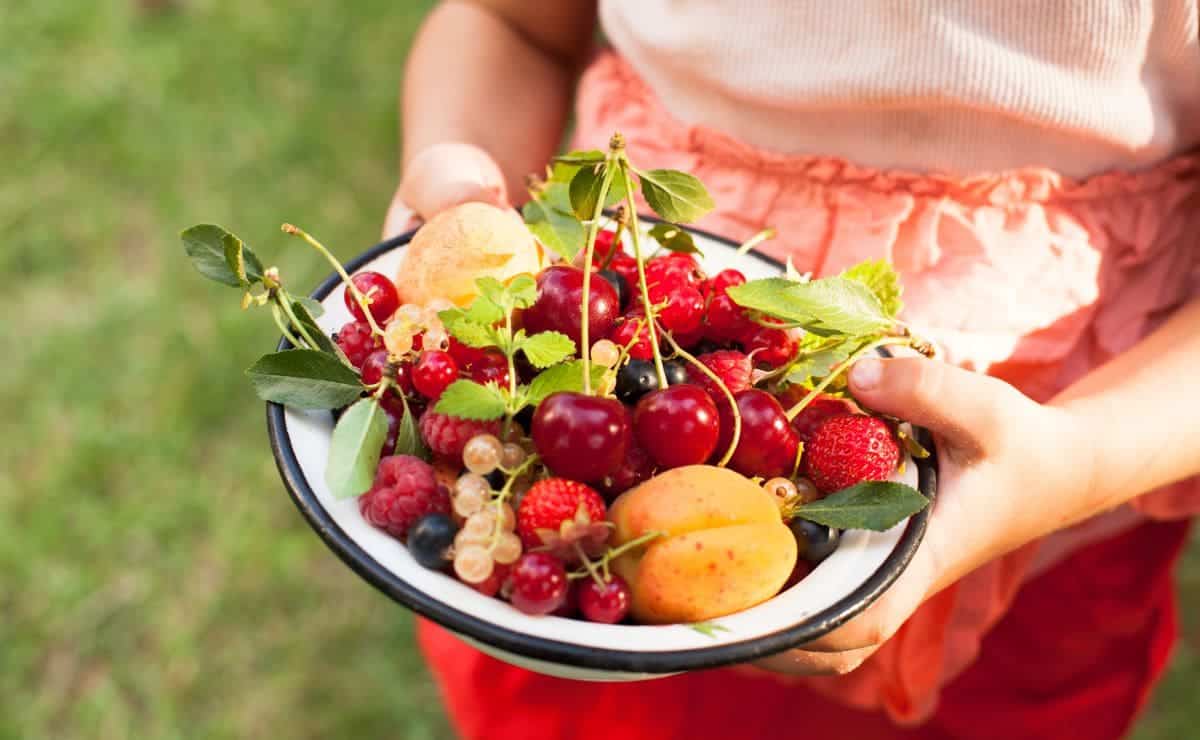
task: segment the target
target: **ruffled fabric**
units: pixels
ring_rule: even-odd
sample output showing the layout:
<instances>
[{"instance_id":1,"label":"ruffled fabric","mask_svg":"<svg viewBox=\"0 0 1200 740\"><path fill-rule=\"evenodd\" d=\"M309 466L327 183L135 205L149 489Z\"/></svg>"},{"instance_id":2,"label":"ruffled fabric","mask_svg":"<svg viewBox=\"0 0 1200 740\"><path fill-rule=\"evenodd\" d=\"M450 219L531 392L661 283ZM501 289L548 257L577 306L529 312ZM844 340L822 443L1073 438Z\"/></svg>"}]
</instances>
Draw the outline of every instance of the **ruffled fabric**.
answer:
<instances>
[{"instance_id":1,"label":"ruffled fabric","mask_svg":"<svg viewBox=\"0 0 1200 740\"><path fill-rule=\"evenodd\" d=\"M762 246L764 252L818 275L834 273L865 258L887 258L901 271L905 287L905 317L922 335L936 340L952 363L1003 378L1036 400L1045 401L1094 368L1133 345L1179 306L1200 294L1200 155L1181 156L1145 172L1107 174L1080 181L1035 168L971 178L873 170L832 158L783 156L759 151L718 132L674 121L635 73L617 56L605 53L588 69L580 87L575 143L581 148L603 148L613 130L624 132L633 161L690 171L706 183L718 207L697 226L741 241L771 225L780 236ZM814 690L863 710L885 710L896 722L917 723L933 713L940 689L976 659L983 636L1004 616L1023 581L1079 548L1149 518L1184 518L1200 512L1200 484L1191 480L1143 496L1125 508L1029 546L975 572L922 607L903 629L864 666L845 678L804 680Z\"/></svg>"}]
</instances>

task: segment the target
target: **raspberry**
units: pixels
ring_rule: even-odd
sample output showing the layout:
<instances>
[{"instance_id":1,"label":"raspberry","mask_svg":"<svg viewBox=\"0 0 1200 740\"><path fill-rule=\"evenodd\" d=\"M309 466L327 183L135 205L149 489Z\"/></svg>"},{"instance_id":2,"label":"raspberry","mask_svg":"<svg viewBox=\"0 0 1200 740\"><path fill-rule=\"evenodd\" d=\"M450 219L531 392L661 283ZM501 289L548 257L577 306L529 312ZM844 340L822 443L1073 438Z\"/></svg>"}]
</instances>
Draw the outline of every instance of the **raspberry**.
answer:
<instances>
[{"instance_id":1,"label":"raspberry","mask_svg":"<svg viewBox=\"0 0 1200 740\"><path fill-rule=\"evenodd\" d=\"M716 274L707 284L707 291L706 298L726 295L727 288L743 284L747 281L745 277L740 271L734 269L725 269Z\"/></svg>"},{"instance_id":2,"label":"raspberry","mask_svg":"<svg viewBox=\"0 0 1200 740\"><path fill-rule=\"evenodd\" d=\"M674 334L679 333L688 334L693 332L701 326L704 312L704 299L697 288L681 283L655 283L649 290L651 304L662 307L658 310L658 319L664 329Z\"/></svg>"},{"instance_id":3,"label":"raspberry","mask_svg":"<svg viewBox=\"0 0 1200 740\"><path fill-rule=\"evenodd\" d=\"M744 353L734 350L719 350L697 356L698 360L720 377L731 393L735 394L751 387L751 374L752 366L749 358ZM723 392L710 378L692 365L688 365L687 370L690 382L704 388L717 404L719 408L728 402Z\"/></svg>"},{"instance_id":4,"label":"raspberry","mask_svg":"<svg viewBox=\"0 0 1200 740\"><path fill-rule=\"evenodd\" d=\"M483 434L499 435L501 424L497 421L483 421L469 420L443 414L430 410L421 416L419 423L420 434L434 454L450 459L456 463L461 464L463 450L469 440L476 436Z\"/></svg>"},{"instance_id":5,"label":"raspberry","mask_svg":"<svg viewBox=\"0 0 1200 740\"><path fill-rule=\"evenodd\" d=\"M649 335L644 317L639 314L632 313L624 317L619 318L610 338L617 346L623 348L628 347L629 356L639 360L650 360L653 355Z\"/></svg>"},{"instance_id":6,"label":"raspberry","mask_svg":"<svg viewBox=\"0 0 1200 740\"><path fill-rule=\"evenodd\" d=\"M335 335L335 341L352 365L356 368L361 368L372 351L382 348L383 344L380 338L373 335L370 325L364 321L351 321L343 326Z\"/></svg>"},{"instance_id":7,"label":"raspberry","mask_svg":"<svg viewBox=\"0 0 1200 740\"><path fill-rule=\"evenodd\" d=\"M821 423L833 416L851 413L852 409L845 401L834 397L822 395L814 399L791 421L791 425L799 435L802 442L807 446L810 442L813 434ZM799 402L808 391L801 386L791 386L798 390L793 393L789 393L780 399L786 407Z\"/></svg>"},{"instance_id":8,"label":"raspberry","mask_svg":"<svg viewBox=\"0 0 1200 740\"><path fill-rule=\"evenodd\" d=\"M382 459L379 464L372 487L359 498L359 507L362 514L369 523L400 540L404 540L411 526L419 519L427 514L438 513L448 515L450 511L450 499L446 488L438 484L432 466L418 458L406 455L394 455Z\"/></svg>"},{"instance_id":9,"label":"raspberry","mask_svg":"<svg viewBox=\"0 0 1200 740\"><path fill-rule=\"evenodd\" d=\"M818 426L803 454L807 475L821 492L828 494L865 481L890 479L898 464L900 452L896 439L888 425L878 418L857 414L844 414L830 417Z\"/></svg>"},{"instance_id":10,"label":"raspberry","mask_svg":"<svg viewBox=\"0 0 1200 740\"><path fill-rule=\"evenodd\" d=\"M718 340L739 340L745 335L749 335L757 325L750 321L742 307L737 304L727 295L715 295L709 305L706 315L710 338Z\"/></svg>"},{"instance_id":11,"label":"raspberry","mask_svg":"<svg viewBox=\"0 0 1200 740\"><path fill-rule=\"evenodd\" d=\"M790 361L796 352L796 343L787 332L781 329L760 326L747 337L742 338L747 352L753 352L754 362L766 365L771 368L776 368Z\"/></svg>"},{"instance_id":12,"label":"raspberry","mask_svg":"<svg viewBox=\"0 0 1200 740\"><path fill-rule=\"evenodd\" d=\"M609 533L609 526L605 519L605 502L594 489L580 482L561 478L549 478L537 482L524 494L517 512L517 532L527 550L548 546L552 553L570 560L575 557L574 545L579 543L590 555L599 554Z\"/></svg>"},{"instance_id":13,"label":"raspberry","mask_svg":"<svg viewBox=\"0 0 1200 740\"><path fill-rule=\"evenodd\" d=\"M649 261L646 266L646 277L648 288L659 284L673 288L682 285L697 288L703 283L706 277L694 258L690 254L672 253Z\"/></svg>"}]
</instances>

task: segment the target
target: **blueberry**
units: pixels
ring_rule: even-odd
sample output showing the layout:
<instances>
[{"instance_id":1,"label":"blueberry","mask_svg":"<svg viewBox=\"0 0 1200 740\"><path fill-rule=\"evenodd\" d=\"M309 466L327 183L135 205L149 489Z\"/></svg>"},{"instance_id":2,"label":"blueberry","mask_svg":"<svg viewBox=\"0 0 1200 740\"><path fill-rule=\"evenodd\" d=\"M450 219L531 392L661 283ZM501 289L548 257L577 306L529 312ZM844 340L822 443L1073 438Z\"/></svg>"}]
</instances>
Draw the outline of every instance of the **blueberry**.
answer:
<instances>
[{"instance_id":1,"label":"blueberry","mask_svg":"<svg viewBox=\"0 0 1200 740\"><path fill-rule=\"evenodd\" d=\"M835 529L800 518L796 518L790 523L790 527L797 540L799 557L803 558L814 565L828 557L837 547L840 540L841 530Z\"/></svg>"},{"instance_id":2,"label":"blueberry","mask_svg":"<svg viewBox=\"0 0 1200 740\"><path fill-rule=\"evenodd\" d=\"M632 359L617 372L615 391L618 399L627 404L634 404L643 396L650 392L658 389L658 381L654 365L651 361Z\"/></svg>"},{"instance_id":3,"label":"blueberry","mask_svg":"<svg viewBox=\"0 0 1200 740\"><path fill-rule=\"evenodd\" d=\"M611 269L600 270L598 274L612 285L618 297L618 302L622 312L626 308L630 298L630 290L624 277Z\"/></svg>"},{"instance_id":4,"label":"blueberry","mask_svg":"<svg viewBox=\"0 0 1200 740\"><path fill-rule=\"evenodd\" d=\"M683 363L677 360L672 360L664 362L664 369L668 385L676 385L688 382L688 375L686 367Z\"/></svg>"},{"instance_id":5,"label":"blueberry","mask_svg":"<svg viewBox=\"0 0 1200 740\"><path fill-rule=\"evenodd\" d=\"M448 561L446 554L448 549L453 544L457 529L451 518L445 515L436 513L423 516L414 523L407 536L407 546L414 559L425 568L442 569Z\"/></svg>"}]
</instances>

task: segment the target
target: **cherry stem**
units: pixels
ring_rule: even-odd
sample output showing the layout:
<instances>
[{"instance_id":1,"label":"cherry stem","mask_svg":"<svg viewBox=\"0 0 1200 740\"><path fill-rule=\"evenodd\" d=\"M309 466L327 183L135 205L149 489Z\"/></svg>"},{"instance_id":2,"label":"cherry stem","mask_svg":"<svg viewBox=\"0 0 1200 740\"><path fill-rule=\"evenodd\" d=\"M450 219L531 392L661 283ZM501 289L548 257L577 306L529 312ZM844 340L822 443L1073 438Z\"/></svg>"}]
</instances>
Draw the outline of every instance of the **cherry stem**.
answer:
<instances>
[{"instance_id":1,"label":"cherry stem","mask_svg":"<svg viewBox=\"0 0 1200 740\"><path fill-rule=\"evenodd\" d=\"M740 256L747 253L759 244L776 236L776 231L773 227L769 227L760 231L741 244L736 250L736 254Z\"/></svg>"},{"instance_id":2,"label":"cherry stem","mask_svg":"<svg viewBox=\"0 0 1200 740\"><path fill-rule=\"evenodd\" d=\"M602 559L609 561L616 558L633 549L641 546L657 538L669 536L667 532L654 530L645 533L640 536L606 552Z\"/></svg>"},{"instance_id":3,"label":"cherry stem","mask_svg":"<svg viewBox=\"0 0 1200 740\"><path fill-rule=\"evenodd\" d=\"M272 302L272 315L278 327L286 339L295 347L299 348L303 345L293 334L285 321L278 302Z\"/></svg>"},{"instance_id":4,"label":"cherry stem","mask_svg":"<svg viewBox=\"0 0 1200 740\"><path fill-rule=\"evenodd\" d=\"M850 355L847 359L840 363L816 386L802 399L785 413L790 422L800 413L836 379L864 355L884 346L895 345L911 345L914 338L910 337L885 337L866 345Z\"/></svg>"},{"instance_id":5,"label":"cherry stem","mask_svg":"<svg viewBox=\"0 0 1200 740\"><path fill-rule=\"evenodd\" d=\"M508 351L506 351L507 364L509 373L509 397L508 422L514 414L511 407L515 404L517 386L517 375L515 365L515 350L511 345L511 338L513 334L512 327L512 311L510 310L505 313L505 325L507 334L510 339L509 343Z\"/></svg>"},{"instance_id":6,"label":"cherry stem","mask_svg":"<svg viewBox=\"0 0 1200 740\"><path fill-rule=\"evenodd\" d=\"M581 297L581 329L580 336L581 344L580 351L583 364L583 376L584 394L592 395L590 364L590 281L592 273L595 244L599 229L605 203L613 178L613 167L620 167L617 157L617 151L610 146L610 150L606 158L600 187L588 230L583 269L583 281Z\"/></svg>"},{"instance_id":7,"label":"cherry stem","mask_svg":"<svg viewBox=\"0 0 1200 740\"><path fill-rule=\"evenodd\" d=\"M668 332L663 331L662 335L667 339L675 353L694 366L718 386L729 404L733 415L734 423L733 433L729 444L724 454L717 463L717 467L725 467L730 461L740 442L742 423L740 411L732 393L722 379L717 374L680 346Z\"/></svg>"},{"instance_id":8,"label":"cherry stem","mask_svg":"<svg viewBox=\"0 0 1200 740\"><path fill-rule=\"evenodd\" d=\"M365 296L353 283L349 275L341 264L324 245L303 230L289 223L281 225L281 230L289 235L298 236L312 246L329 261L341 278L345 285L345 289L349 291L363 312L374 334L382 336L384 332L378 325L369 309L369 304Z\"/></svg>"},{"instance_id":9,"label":"cherry stem","mask_svg":"<svg viewBox=\"0 0 1200 740\"><path fill-rule=\"evenodd\" d=\"M597 585L603 587L605 583L605 581L596 567L588 557L579 542L574 542L573 547L581 560L588 574L590 574Z\"/></svg>"},{"instance_id":10,"label":"cherry stem","mask_svg":"<svg viewBox=\"0 0 1200 740\"><path fill-rule=\"evenodd\" d=\"M640 229L634 196L633 183L629 173L630 164L622 150L621 157L621 171L625 186L630 218L629 231L633 244L639 283L639 290L648 323L647 328L660 389L666 388L668 384L662 357L657 338L657 334L652 323L654 314L649 294L640 239Z\"/></svg>"}]
</instances>

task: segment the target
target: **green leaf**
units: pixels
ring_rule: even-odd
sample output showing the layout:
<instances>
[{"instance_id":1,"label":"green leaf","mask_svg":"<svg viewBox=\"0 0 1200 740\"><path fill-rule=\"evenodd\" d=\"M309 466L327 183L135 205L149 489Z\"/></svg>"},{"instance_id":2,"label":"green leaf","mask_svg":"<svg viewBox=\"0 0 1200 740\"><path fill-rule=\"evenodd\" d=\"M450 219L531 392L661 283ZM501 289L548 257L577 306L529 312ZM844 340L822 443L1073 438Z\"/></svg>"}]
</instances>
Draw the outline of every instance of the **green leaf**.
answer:
<instances>
[{"instance_id":1,"label":"green leaf","mask_svg":"<svg viewBox=\"0 0 1200 740\"><path fill-rule=\"evenodd\" d=\"M532 336L522 342L519 347L524 353L529 362L537 368L546 368L561 362L574 354L576 347L574 341L565 335L554 331L547 331Z\"/></svg>"},{"instance_id":2,"label":"green leaf","mask_svg":"<svg viewBox=\"0 0 1200 740\"><path fill-rule=\"evenodd\" d=\"M571 181L581 167L581 165L562 162L554 162L551 167L549 176L546 182L548 187L556 184L567 186ZM571 210L568 198L565 202L567 211ZM561 192L566 193L565 187Z\"/></svg>"},{"instance_id":3,"label":"green leaf","mask_svg":"<svg viewBox=\"0 0 1200 740\"><path fill-rule=\"evenodd\" d=\"M807 354L801 357L789 367L786 379L789 383L802 384L814 377L818 378L826 376L840 363L845 361L852 352L851 342L845 342Z\"/></svg>"},{"instance_id":4,"label":"green leaf","mask_svg":"<svg viewBox=\"0 0 1200 740\"><path fill-rule=\"evenodd\" d=\"M460 309L449 309L438 314L446 330L460 342L474 348L483 348L495 346L496 342L490 324L481 324L471 319L469 315ZM476 303L480 302L477 298Z\"/></svg>"},{"instance_id":5,"label":"green leaf","mask_svg":"<svg viewBox=\"0 0 1200 740\"><path fill-rule=\"evenodd\" d=\"M340 417L333 431L325 479L335 498L342 499L355 497L367 491L371 486L387 433L386 414L376 398L365 398L354 404Z\"/></svg>"},{"instance_id":6,"label":"green leaf","mask_svg":"<svg viewBox=\"0 0 1200 740\"><path fill-rule=\"evenodd\" d=\"M296 317L306 330L321 351L334 355L339 354L332 340L317 324L313 315L309 310L306 304L300 301L306 300L310 303L317 303L309 299L294 299L291 308ZM319 308L321 304L316 304Z\"/></svg>"},{"instance_id":7,"label":"green leaf","mask_svg":"<svg viewBox=\"0 0 1200 740\"><path fill-rule=\"evenodd\" d=\"M532 199L524 205L522 212L526 225L539 241L547 248L561 256L568 261L573 261L584 243L586 236L583 226L572 213L562 211L552 206L548 200ZM554 186L562 189L565 195L565 188L560 185Z\"/></svg>"},{"instance_id":8,"label":"green leaf","mask_svg":"<svg viewBox=\"0 0 1200 740\"><path fill-rule=\"evenodd\" d=\"M708 637L715 639L717 638L717 632L730 632L729 628L717 623L709 621L704 621L690 624L689 623L688 627Z\"/></svg>"},{"instance_id":9,"label":"green leaf","mask_svg":"<svg viewBox=\"0 0 1200 740\"><path fill-rule=\"evenodd\" d=\"M299 297L294 300L304 306L310 316L315 319L321 317L324 313L324 306L318 301L308 297Z\"/></svg>"},{"instance_id":10,"label":"green leaf","mask_svg":"<svg viewBox=\"0 0 1200 740\"><path fill-rule=\"evenodd\" d=\"M505 289L504 285L494 277L486 276L479 278L475 281L481 297L492 303L499 308L501 313L500 318L503 318L504 310L507 304Z\"/></svg>"},{"instance_id":11,"label":"green leaf","mask_svg":"<svg viewBox=\"0 0 1200 740\"><path fill-rule=\"evenodd\" d=\"M608 192L605 199L605 208L611 207L625 199L627 194L623 177L620 170L615 170Z\"/></svg>"},{"instance_id":12,"label":"green leaf","mask_svg":"<svg viewBox=\"0 0 1200 740\"><path fill-rule=\"evenodd\" d=\"M858 282L866 286L874 295L887 315L894 318L899 314L903 307L901 299L902 289L899 276L889 262L883 259L863 261L841 272L841 277Z\"/></svg>"},{"instance_id":13,"label":"green leaf","mask_svg":"<svg viewBox=\"0 0 1200 740\"><path fill-rule=\"evenodd\" d=\"M419 433L415 417L411 410L405 397L401 395L404 412L397 431L397 437L394 454L401 455L409 455L429 461L431 455Z\"/></svg>"},{"instance_id":14,"label":"green leaf","mask_svg":"<svg viewBox=\"0 0 1200 740\"><path fill-rule=\"evenodd\" d=\"M695 244L692 234L676 224L661 222L653 226L649 231L649 235L654 239L664 248L673 252L689 254L702 254Z\"/></svg>"},{"instance_id":15,"label":"green leaf","mask_svg":"<svg viewBox=\"0 0 1200 740\"><path fill-rule=\"evenodd\" d=\"M692 175L675 170L657 169L646 171L638 171L642 192L647 202L654 211L665 220L680 223L695 222L714 208L714 202L701 182Z\"/></svg>"},{"instance_id":16,"label":"green leaf","mask_svg":"<svg viewBox=\"0 0 1200 740\"><path fill-rule=\"evenodd\" d=\"M581 392L584 386L583 381L583 361L574 361L555 365L537 375L525 390L525 403L535 406L551 394L562 391L571 392ZM599 384L605 369L601 366L592 364L592 376L593 384Z\"/></svg>"},{"instance_id":17,"label":"green leaf","mask_svg":"<svg viewBox=\"0 0 1200 740\"><path fill-rule=\"evenodd\" d=\"M502 417L505 411L505 400L495 385L484 385L465 379L460 379L451 384L442 394L434 410L439 413L472 420L490 420Z\"/></svg>"},{"instance_id":18,"label":"green leaf","mask_svg":"<svg viewBox=\"0 0 1200 740\"><path fill-rule=\"evenodd\" d=\"M599 163L605 161L606 157L604 152L597 150L575 150L556 157L552 160L556 163L560 163L579 166Z\"/></svg>"},{"instance_id":19,"label":"green leaf","mask_svg":"<svg viewBox=\"0 0 1200 740\"><path fill-rule=\"evenodd\" d=\"M221 226L210 224L200 224L181 231L181 240L186 254L190 257L195 268L207 278L232 287L248 287L252 283L261 280L263 269L258 257L237 237Z\"/></svg>"},{"instance_id":20,"label":"green leaf","mask_svg":"<svg viewBox=\"0 0 1200 740\"><path fill-rule=\"evenodd\" d=\"M321 351L305 349L292 349L263 356L246 371L257 394L261 399L296 408L311 409L330 409L342 407L358 398L364 390L359 376L336 357Z\"/></svg>"},{"instance_id":21,"label":"green leaf","mask_svg":"<svg viewBox=\"0 0 1200 740\"><path fill-rule=\"evenodd\" d=\"M536 280L528 274L520 274L512 279L508 285L506 291L514 308L523 309L532 306L536 301L538 296Z\"/></svg>"},{"instance_id":22,"label":"green leaf","mask_svg":"<svg viewBox=\"0 0 1200 740\"><path fill-rule=\"evenodd\" d=\"M476 297L468 308L464 311L457 309L452 309L448 311L462 313L469 320L483 327L489 327L504 319L504 311L490 299L481 295ZM445 321L445 312L440 312L438 317Z\"/></svg>"},{"instance_id":23,"label":"green leaf","mask_svg":"<svg viewBox=\"0 0 1200 740\"><path fill-rule=\"evenodd\" d=\"M889 481L884 482L870 481L857 484L816 501L801 506L796 509L796 516L837 529L865 529L875 531L886 531L908 517L924 509L928 504L928 499L915 489L905 484Z\"/></svg>"},{"instance_id":24,"label":"green leaf","mask_svg":"<svg viewBox=\"0 0 1200 740\"><path fill-rule=\"evenodd\" d=\"M569 196L574 214L582 221L589 221L593 218L604 182L606 168L582 167L571 180L569 187Z\"/></svg>"},{"instance_id":25,"label":"green leaf","mask_svg":"<svg viewBox=\"0 0 1200 740\"><path fill-rule=\"evenodd\" d=\"M781 278L769 278L757 280L729 288L727 293L737 304L782 320L802 324L807 330L826 335L839 333L853 335L865 335L887 330L894 321L885 312L873 293L862 283L842 277L832 277L800 283Z\"/></svg>"}]
</instances>

